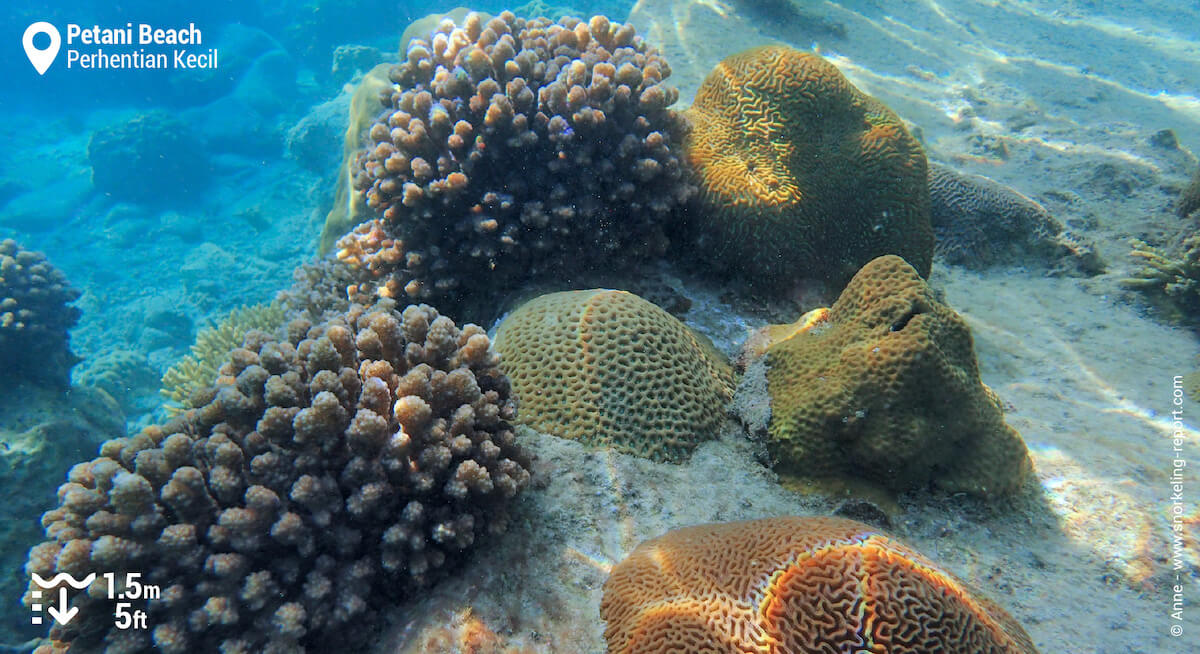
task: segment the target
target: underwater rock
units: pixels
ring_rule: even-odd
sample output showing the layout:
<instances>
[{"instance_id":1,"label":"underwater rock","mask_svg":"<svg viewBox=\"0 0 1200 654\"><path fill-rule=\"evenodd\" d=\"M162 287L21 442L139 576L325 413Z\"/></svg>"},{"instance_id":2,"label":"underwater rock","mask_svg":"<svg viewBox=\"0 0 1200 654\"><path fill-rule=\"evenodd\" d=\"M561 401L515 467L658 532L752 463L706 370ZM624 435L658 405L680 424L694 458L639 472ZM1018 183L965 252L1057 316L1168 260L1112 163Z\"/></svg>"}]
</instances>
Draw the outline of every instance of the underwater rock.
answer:
<instances>
[{"instance_id":1,"label":"underwater rock","mask_svg":"<svg viewBox=\"0 0 1200 654\"><path fill-rule=\"evenodd\" d=\"M601 608L609 654L647 654L667 651L684 654L721 652L811 654L830 652L868 651L892 654L1037 654L1029 635L1003 608L938 567L936 563L879 530L852 520L822 517L783 517L680 528L641 544L614 568L605 585Z\"/></svg>"},{"instance_id":2,"label":"underwater rock","mask_svg":"<svg viewBox=\"0 0 1200 654\"><path fill-rule=\"evenodd\" d=\"M72 622L50 628L51 646L134 652L327 651L363 643L388 600L412 597L461 562L483 535L505 530L508 503L529 482L529 463L508 425L516 410L485 332L474 324L460 328L428 306L408 306L401 314L388 299L370 309L355 304L347 313L318 326L293 320L287 340L273 341L263 333L232 352L201 406L170 422L101 445L99 458L74 466L58 492L59 506L42 517L49 540L31 549L26 570L48 578L62 571L79 577L92 572L141 572L141 582L159 587L160 599L133 601L130 610L146 611L151 630L114 629L113 606L98 582L69 602L82 610Z\"/></svg>"},{"instance_id":3,"label":"underwater rock","mask_svg":"<svg viewBox=\"0 0 1200 654\"><path fill-rule=\"evenodd\" d=\"M991 498L1013 494L1030 475L1032 464L1020 435L1005 423L999 400L980 380L971 333L963 319L938 299L913 268L894 254L873 260L856 275L827 313L817 321L807 315L795 330L776 329L776 339L766 351L768 388L772 404L767 447L777 473L797 479L833 482L859 480L897 492L929 486Z\"/></svg>"},{"instance_id":4,"label":"underwater rock","mask_svg":"<svg viewBox=\"0 0 1200 654\"><path fill-rule=\"evenodd\" d=\"M195 196L206 188L210 175L208 156L193 126L165 111L152 110L123 123L106 127L93 133L88 145L88 159L92 167L92 182L96 190L116 200L150 204L174 204L182 197Z\"/></svg>"},{"instance_id":5,"label":"underwater rock","mask_svg":"<svg viewBox=\"0 0 1200 654\"><path fill-rule=\"evenodd\" d=\"M669 65L629 27L597 15L585 23L573 18L524 20L506 12L487 22L471 14L459 25L445 20L429 38L412 41L402 64L392 69L388 110L372 128L355 184L383 217L360 225L340 242L340 259L362 266L377 282L379 295L458 303L468 291L485 296L511 289L529 279L571 275L573 270L612 269L664 253L668 223L690 193L678 158L676 140L683 123L670 107L678 93L663 82L671 75Z\"/></svg>"},{"instance_id":6,"label":"underwater rock","mask_svg":"<svg viewBox=\"0 0 1200 654\"><path fill-rule=\"evenodd\" d=\"M64 275L47 261L43 254L24 249L12 239L0 240L0 363L0 385L12 386L22 383L45 384L61 390L69 385L71 367L79 360L70 352L69 331L77 323L81 313L79 309L70 305L80 297L80 292L70 286Z\"/></svg>"},{"instance_id":7,"label":"underwater rock","mask_svg":"<svg viewBox=\"0 0 1200 654\"><path fill-rule=\"evenodd\" d=\"M732 394L732 370L713 346L664 310L626 291L596 289L553 293L537 297L513 311L497 328L495 348L501 354L501 368L510 379L520 408L519 421L543 432L660 461L682 461L700 442L716 437L724 418L724 408Z\"/></svg>"},{"instance_id":8,"label":"underwater rock","mask_svg":"<svg viewBox=\"0 0 1200 654\"><path fill-rule=\"evenodd\" d=\"M1175 211L1178 216L1185 219L1200 208L1200 170L1198 170L1192 177L1189 183L1181 193L1175 207Z\"/></svg>"},{"instance_id":9,"label":"underwater rock","mask_svg":"<svg viewBox=\"0 0 1200 654\"><path fill-rule=\"evenodd\" d=\"M961 173L941 164L930 162L929 167L931 218L936 240L935 255L946 263L980 269L992 266L1030 264L1055 268L1062 267L1074 272L1091 275L1104 273L1104 264L1092 245L1082 237L1071 233L1040 204L1009 187L982 176Z\"/></svg>"},{"instance_id":10,"label":"underwater rock","mask_svg":"<svg viewBox=\"0 0 1200 654\"><path fill-rule=\"evenodd\" d=\"M836 67L817 55L783 47L763 47L737 54L722 61L701 87L692 106L684 113L693 126L685 142L687 159L699 179L699 206L692 231L709 264L766 288L782 288L802 278L826 281L835 292L864 264L883 254L900 254L924 276L930 272L934 241L929 216L929 194L924 151L893 111L853 86Z\"/></svg>"}]
</instances>

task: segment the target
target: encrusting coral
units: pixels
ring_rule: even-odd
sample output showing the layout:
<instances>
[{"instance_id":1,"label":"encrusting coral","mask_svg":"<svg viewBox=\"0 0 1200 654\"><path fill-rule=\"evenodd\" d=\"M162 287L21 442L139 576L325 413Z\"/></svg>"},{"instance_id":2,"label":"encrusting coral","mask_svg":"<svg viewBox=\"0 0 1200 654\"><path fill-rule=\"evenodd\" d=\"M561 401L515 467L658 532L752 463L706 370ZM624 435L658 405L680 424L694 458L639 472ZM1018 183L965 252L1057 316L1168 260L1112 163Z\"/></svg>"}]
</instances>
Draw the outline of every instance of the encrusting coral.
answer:
<instances>
[{"instance_id":1,"label":"encrusting coral","mask_svg":"<svg viewBox=\"0 0 1200 654\"><path fill-rule=\"evenodd\" d=\"M1040 204L1011 188L982 176L961 173L941 164L929 162L931 218L936 240L935 251L939 258L947 263L979 269L997 265L1029 263L1065 268L1089 274L1098 274L1104 272L1104 265L1095 251L1082 237L1072 234Z\"/></svg>"},{"instance_id":2,"label":"encrusting coral","mask_svg":"<svg viewBox=\"0 0 1200 654\"><path fill-rule=\"evenodd\" d=\"M825 280L839 290L858 268L871 259L888 253L902 256L924 276L930 272L934 241L930 224L926 158L920 145L907 131L898 116L880 102L856 89L834 66L817 55L783 47L763 47L736 54L722 61L703 83L692 106L684 113L693 125L685 144L687 159L699 178L700 203L693 228L702 250L713 254L705 262L742 274L759 285L778 286L803 278Z\"/></svg>"},{"instance_id":3,"label":"encrusting coral","mask_svg":"<svg viewBox=\"0 0 1200 654\"><path fill-rule=\"evenodd\" d=\"M501 367L511 380L520 408L520 422L544 432L661 461L681 461L701 442L716 436L724 417L724 408L732 394L732 370L712 346L664 310L635 295L624 291L596 289L553 293L534 298L511 313L497 328L495 348L501 354Z\"/></svg>"},{"instance_id":4,"label":"encrusting coral","mask_svg":"<svg viewBox=\"0 0 1200 654\"><path fill-rule=\"evenodd\" d=\"M99 458L74 466L58 493L59 507L42 516L49 540L31 549L26 569L47 579L62 571L80 578L92 572L141 573L141 583L158 586L161 597L132 601L129 610L146 610L150 630L120 630L113 627L113 606L101 581L70 599L81 611L72 622L52 627L47 652L62 646L118 652L300 652L345 648L366 637L388 599L402 599L430 583L461 560L484 534L503 531L507 520L506 504L529 482L529 464L508 424L516 409L485 332L472 324L461 329L428 306L409 306L399 314L386 299L369 310L354 304L347 313L315 327L302 320L288 324L288 339L276 342L255 331L229 358L201 406L162 426L103 444Z\"/></svg>"},{"instance_id":5,"label":"encrusting coral","mask_svg":"<svg viewBox=\"0 0 1200 654\"><path fill-rule=\"evenodd\" d=\"M1130 278L1122 280L1123 285L1142 292L1172 319L1184 321L1200 321L1200 234L1193 233L1184 237L1178 248L1173 251L1157 248L1139 240L1134 241L1130 255L1145 264Z\"/></svg>"},{"instance_id":6,"label":"encrusting coral","mask_svg":"<svg viewBox=\"0 0 1200 654\"><path fill-rule=\"evenodd\" d=\"M80 297L80 293L71 287L62 273L48 262L43 254L24 249L12 239L0 240L0 362L0 382L9 385L22 381L42 382L64 389L69 385L71 368L77 360L69 348L69 330L79 319L81 310L69 305Z\"/></svg>"},{"instance_id":7,"label":"encrusting coral","mask_svg":"<svg viewBox=\"0 0 1200 654\"><path fill-rule=\"evenodd\" d=\"M678 529L639 545L626 559L614 567L605 587L601 608L609 654L649 654L669 651L678 654L822 654L828 652L872 652L882 654L1037 654L1029 635L1004 609L943 570L932 561L885 534L859 522L836 517L781 517L742 522L702 525Z\"/></svg>"},{"instance_id":8,"label":"encrusting coral","mask_svg":"<svg viewBox=\"0 0 1200 654\"><path fill-rule=\"evenodd\" d=\"M769 347L766 352L767 378L771 409L767 449L779 473L799 479L861 480L895 491L933 486L949 491L992 497L1013 493L1032 471L1028 452L1019 434L1005 423L999 400L980 380L971 333L964 320L936 297L914 269L902 259L891 254L871 261L854 277L827 314Z\"/></svg>"},{"instance_id":9,"label":"encrusting coral","mask_svg":"<svg viewBox=\"0 0 1200 654\"><path fill-rule=\"evenodd\" d=\"M220 368L228 358L229 353L243 345L243 340L250 331L256 330L270 334L280 330L286 322L284 309L279 304L261 304L235 309L217 325L199 332L189 354L168 369L162 378L161 395L185 409L194 407L192 394L211 386L218 377Z\"/></svg>"},{"instance_id":10,"label":"encrusting coral","mask_svg":"<svg viewBox=\"0 0 1200 654\"><path fill-rule=\"evenodd\" d=\"M671 72L665 61L629 27L597 15L585 23L573 18L524 20L506 11L490 21L469 14L460 27L446 19L428 40L414 40L391 74L392 86L383 117L371 128L356 183L382 217L362 224L341 240L338 258L367 268L381 296L455 302L467 287L475 294L510 289L519 281L546 275L640 260L665 251L667 219L690 193L674 144L683 122L669 108L678 93L664 82Z\"/></svg>"}]
</instances>

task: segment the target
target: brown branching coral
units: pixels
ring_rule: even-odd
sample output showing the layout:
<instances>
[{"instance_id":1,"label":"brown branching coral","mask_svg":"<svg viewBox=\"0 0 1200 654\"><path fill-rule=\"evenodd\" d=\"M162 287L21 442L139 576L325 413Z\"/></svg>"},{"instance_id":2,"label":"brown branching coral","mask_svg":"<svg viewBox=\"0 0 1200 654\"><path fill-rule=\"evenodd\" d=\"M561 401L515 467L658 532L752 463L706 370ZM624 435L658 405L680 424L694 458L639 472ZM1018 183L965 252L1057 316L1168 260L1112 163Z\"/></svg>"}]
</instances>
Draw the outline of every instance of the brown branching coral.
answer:
<instances>
[{"instance_id":1,"label":"brown branching coral","mask_svg":"<svg viewBox=\"0 0 1200 654\"><path fill-rule=\"evenodd\" d=\"M413 41L390 77L394 84L384 103L389 108L371 129L356 183L382 217L362 224L340 242L339 259L365 267L377 281L379 295L455 301L466 288L476 293L509 288L520 280L643 259L665 251L667 219L689 194L676 150L681 121L669 108L678 92L664 83L670 66L627 25L615 24L600 15L585 23L574 18L525 20L506 12L488 22L472 13L459 26L446 19L428 39Z\"/></svg>"},{"instance_id":2,"label":"brown branching coral","mask_svg":"<svg viewBox=\"0 0 1200 654\"><path fill-rule=\"evenodd\" d=\"M28 379L64 388L69 384L70 370L77 360L70 351L68 330L79 320L80 310L70 305L81 293L71 287L63 274L49 263L41 253L25 250L12 239L0 240L0 362L0 380L8 384Z\"/></svg>"},{"instance_id":3,"label":"brown branching coral","mask_svg":"<svg viewBox=\"0 0 1200 654\"><path fill-rule=\"evenodd\" d=\"M1172 320L1195 321L1200 319L1200 234L1193 234L1185 237L1177 250L1173 252L1152 246L1141 240L1134 240L1130 255L1143 263L1143 267L1134 273L1133 277L1121 280L1125 286L1142 292Z\"/></svg>"},{"instance_id":4,"label":"brown branching coral","mask_svg":"<svg viewBox=\"0 0 1200 654\"><path fill-rule=\"evenodd\" d=\"M82 611L69 624L52 627L47 652L67 644L74 650L121 652L303 652L345 648L363 638L383 609L381 599L403 599L455 566L485 534L505 530L508 503L529 481L528 463L508 425L516 410L484 330L470 324L461 329L428 306L409 306L400 314L387 299L370 310L354 304L347 313L317 326L293 320L286 340L274 341L261 334L232 352L200 406L165 425L104 443L97 459L73 467L58 494L59 506L42 517L49 540L31 549L26 569L47 578L61 572L81 577L93 572L142 573L141 582L159 587L161 597L133 602L130 610L146 610L151 630L114 629L113 606L100 582L70 599Z\"/></svg>"}]
</instances>

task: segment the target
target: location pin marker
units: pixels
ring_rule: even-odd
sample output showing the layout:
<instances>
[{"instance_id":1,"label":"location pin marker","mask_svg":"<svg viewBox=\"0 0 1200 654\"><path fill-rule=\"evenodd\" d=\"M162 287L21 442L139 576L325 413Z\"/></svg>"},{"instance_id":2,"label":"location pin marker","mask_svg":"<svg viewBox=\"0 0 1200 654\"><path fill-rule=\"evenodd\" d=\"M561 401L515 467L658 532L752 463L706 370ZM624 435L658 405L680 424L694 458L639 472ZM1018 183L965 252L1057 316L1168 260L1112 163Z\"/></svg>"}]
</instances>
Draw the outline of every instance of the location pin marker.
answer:
<instances>
[{"instance_id":1,"label":"location pin marker","mask_svg":"<svg viewBox=\"0 0 1200 654\"><path fill-rule=\"evenodd\" d=\"M39 74L43 76L57 56L61 45L61 37L59 31L50 22L40 21L32 24L25 30L22 41L25 52L31 63ZM44 49L35 48L33 41L35 36L44 33L50 37L50 45Z\"/></svg>"}]
</instances>

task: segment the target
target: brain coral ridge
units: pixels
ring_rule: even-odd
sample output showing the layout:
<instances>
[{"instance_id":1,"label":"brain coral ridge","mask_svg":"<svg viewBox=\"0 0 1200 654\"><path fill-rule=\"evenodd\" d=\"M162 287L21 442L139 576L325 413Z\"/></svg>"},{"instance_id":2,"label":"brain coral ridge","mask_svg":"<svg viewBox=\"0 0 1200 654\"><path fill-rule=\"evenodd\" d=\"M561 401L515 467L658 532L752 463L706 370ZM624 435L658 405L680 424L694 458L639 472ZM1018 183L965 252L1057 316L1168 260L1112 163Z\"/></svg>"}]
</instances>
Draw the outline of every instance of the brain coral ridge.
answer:
<instances>
[{"instance_id":1,"label":"brain coral ridge","mask_svg":"<svg viewBox=\"0 0 1200 654\"><path fill-rule=\"evenodd\" d=\"M12 239L0 240L0 362L0 379L10 383L32 379L65 388L69 384L70 370L77 360L70 351L68 330L75 325L81 315L79 309L69 305L80 297L80 293L71 287L62 273L48 262L43 254L24 249Z\"/></svg>"},{"instance_id":2,"label":"brain coral ridge","mask_svg":"<svg viewBox=\"0 0 1200 654\"><path fill-rule=\"evenodd\" d=\"M829 280L839 288L868 260L884 254L900 254L924 276L930 271L934 239L930 224L926 160L923 150L892 110L858 90L831 64L817 55L775 46L749 50L723 60L703 83L686 115L692 126L685 143L687 160L698 176L700 207L694 214L701 247L712 254L709 263L745 274L760 284L777 286L800 277Z\"/></svg>"},{"instance_id":3,"label":"brain coral ridge","mask_svg":"<svg viewBox=\"0 0 1200 654\"><path fill-rule=\"evenodd\" d=\"M520 405L520 421L544 432L661 461L678 461L687 457L700 442L715 437L724 418L724 408L732 395L732 371L716 349L663 309L626 291L595 289L545 294L521 306L499 324L495 345Z\"/></svg>"},{"instance_id":4,"label":"brain coral ridge","mask_svg":"<svg viewBox=\"0 0 1200 654\"><path fill-rule=\"evenodd\" d=\"M1104 273L1104 265L1095 251L1082 237L1072 234L1040 204L1013 189L982 176L963 174L941 164L929 163L929 179L932 223L936 238L936 253L944 262L976 268L1032 261L1044 265L1063 266L1089 274Z\"/></svg>"},{"instance_id":5,"label":"brain coral ridge","mask_svg":"<svg viewBox=\"0 0 1200 654\"><path fill-rule=\"evenodd\" d=\"M468 15L460 27L446 19L428 39L414 39L390 75L393 83L384 99L385 112L369 130L369 147L361 156L355 183L382 217L362 224L340 241L339 257L367 268L376 277L381 295L453 301L455 291L502 288L533 276L646 257L666 250L665 222L689 192L674 144L683 122L669 108L678 92L663 82L670 74L669 65L628 26L597 16L584 23L575 18L526 20L505 12L486 22L477 14Z\"/></svg>"},{"instance_id":6,"label":"brain coral ridge","mask_svg":"<svg viewBox=\"0 0 1200 654\"><path fill-rule=\"evenodd\" d=\"M528 463L508 425L516 411L486 334L474 324L459 328L428 306L409 306L400 314L385 300L370 310L354 304L347 313L316 326L293 320L287 339L276 342L255 331L230 356L204 403L165 425L104 443L97 459L74 466L58 492L59 506L42 517L49 540L31 549L26 570L48 578L60 572L82 577L92 572L142 572L141 582L161 588L160 598L132 602L131 610L147 610L150 630L115 630L102 582L74 595L71 604L82 609L76 620L52 627L47 652L61 647L112 652L299 652L344 647L367 634L388 599L403 599L453 567L484 535L505 529L507 502L529 482Z\"/></svg>"},{"instance_id":7,"label":"brain coral ridge","mask_svg":"<svg viewBox=\"0 0 1200 654\"><path fill-rule=\"evenodd\" d=\"M951 492L966 492L986 497L1013 493L1029 475L1032 466L1023 440L1004 420L998 398L981 382L970 330L959 315L940 301L912 267L894 254L873 260L857 274L823 318L767 349L767 378L772 410L767 447L779 472L801 478L858 478L898 491L932 485Z\"/></svg>"},{"instance_id":8,"label":"brain coral ridge","mask_svg":"<svg viewBox=\"0 0 1200 654\"><path fill-rule=\"evenodd\" d=\"M850 519L783 517L681 528L640 545L615 567L605 585L601 608L609 654L675 653L680 654L823 654L829 652L870 652L878 654L1037 654L1028 634L1004 609L938 568L935 563L885 534Z\"/></svg>"}]
</instances>

